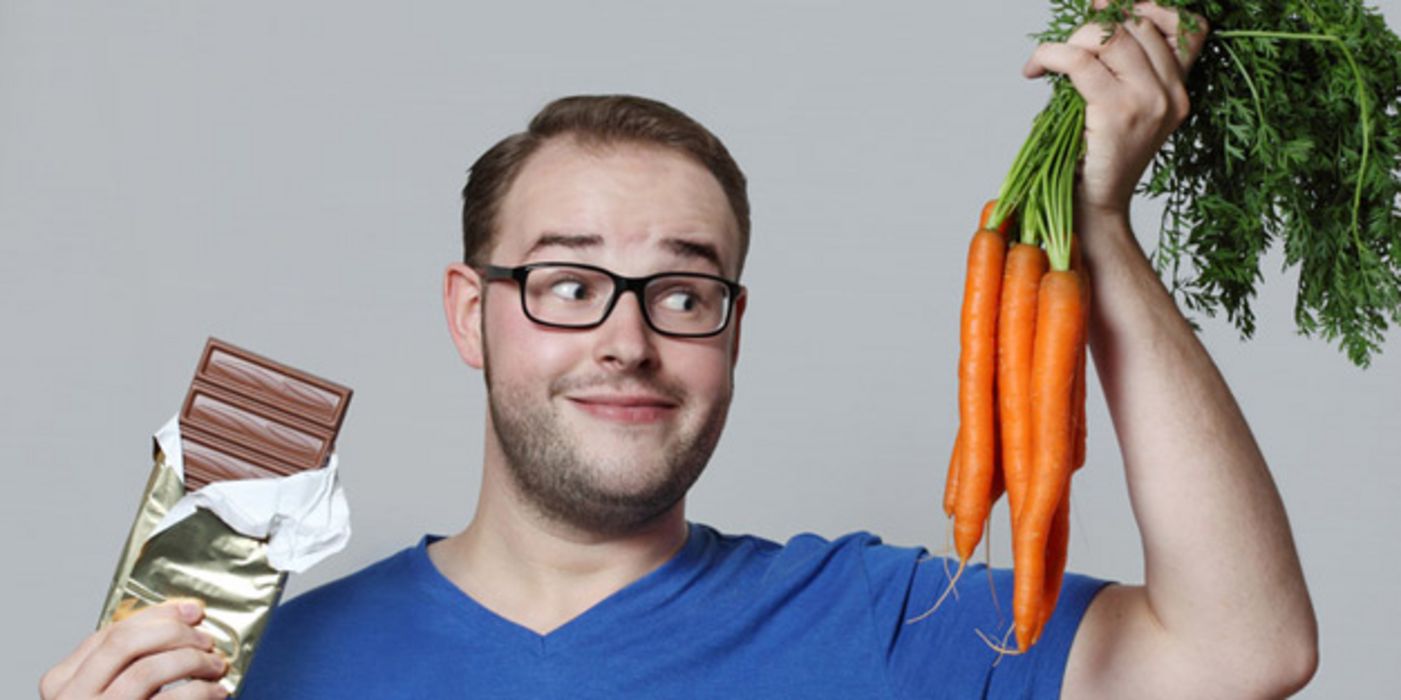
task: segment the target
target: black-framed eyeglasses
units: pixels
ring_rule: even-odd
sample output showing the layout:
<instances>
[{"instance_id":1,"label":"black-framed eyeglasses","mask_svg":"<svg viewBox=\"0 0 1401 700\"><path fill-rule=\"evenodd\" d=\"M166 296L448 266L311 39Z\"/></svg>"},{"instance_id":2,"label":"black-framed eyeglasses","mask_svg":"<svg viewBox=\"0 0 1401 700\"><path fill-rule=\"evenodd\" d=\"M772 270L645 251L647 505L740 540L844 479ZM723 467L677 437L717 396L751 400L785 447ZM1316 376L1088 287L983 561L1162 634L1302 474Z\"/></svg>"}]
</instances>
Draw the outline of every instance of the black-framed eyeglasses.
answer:
<instances>
[{"instance_id":1,"label":"black-framed eyeglasses","mask_svg":"<svg viewBox=\"0 0 1401 700\"><path fill-rule=\"evenodd\" d=\"M715 275L691 272L667 272L641 277L626 277L600 267L581 263L541 262L514 267L484 265L477 270L488 280L513 280L519 285L523 312L533 322L553 328L586 329L597 327L605 321L624 292L631 291L636 295L646 323L653 331L666 336L696 338L718 335L727 327L736 298L744 291L742 285Z\"/></svg>"}]
</instances>

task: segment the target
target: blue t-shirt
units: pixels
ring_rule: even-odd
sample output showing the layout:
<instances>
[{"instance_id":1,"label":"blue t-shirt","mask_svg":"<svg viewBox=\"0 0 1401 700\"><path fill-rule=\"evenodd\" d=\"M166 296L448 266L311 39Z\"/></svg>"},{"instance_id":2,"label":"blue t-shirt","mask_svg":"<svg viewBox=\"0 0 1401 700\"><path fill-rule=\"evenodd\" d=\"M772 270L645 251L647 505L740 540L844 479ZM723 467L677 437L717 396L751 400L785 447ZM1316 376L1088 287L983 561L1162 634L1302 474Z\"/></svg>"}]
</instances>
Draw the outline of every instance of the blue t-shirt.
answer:
<instances>
[{"instance_id":1,"label":"blue t-shirt","mask_svg":"<svg viewBox=\"0 0 1401 700\"><path fill-rule=\"evenodd\" d=\"M687 543L671 560L543 637L484 608L443 576L428 557L426 546L440 538L427 535L418 545L287 602L275 611L238 698L607 698L1056 698L1075 629L1094 594L1108 582L1067 573L1059 603L1038 644L1026 655L998 659L974 630L999 640L1010 624L1011 571L991 570L1001 608L993 606L986 567L973 564L936 614L909 625L905 621L927 609L947 584L943 559L929 557L923 548L887 546L870 533L858 532L832 540L804 533L783 544L748 535L725 535L706 525L691 522Z\"/></svg>"}]
</instances>

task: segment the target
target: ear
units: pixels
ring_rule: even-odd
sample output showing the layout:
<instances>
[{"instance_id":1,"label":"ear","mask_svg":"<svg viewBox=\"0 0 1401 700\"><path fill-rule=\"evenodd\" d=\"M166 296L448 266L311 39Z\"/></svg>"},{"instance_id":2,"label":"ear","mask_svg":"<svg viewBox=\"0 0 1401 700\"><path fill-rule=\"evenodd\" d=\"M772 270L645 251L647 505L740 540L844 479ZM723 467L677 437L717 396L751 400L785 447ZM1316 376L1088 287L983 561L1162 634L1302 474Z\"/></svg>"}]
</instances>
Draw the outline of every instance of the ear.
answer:
<instances>
[{"instance_id":1,"label":"ear","mask_svg":"<svg viewBox=\"0 0 1401 700\"><path fill-rule=\"evenodd\" d=\"M457 262L447 266L444 274L443 297L444 310L449 331L461 357L471 367L481 369L483 365L483 354L481 324L482 320L483 280L477 272L463 263Z\"/></svg>"},{"instance_id":2,"label":"ear","mask_svg":"<svg viewBox=\"0 0 1401 700\"><path fill-rule=\"evenodd\" d=\"M737 364L739 356L740 345L741 327L743 318L747 305L747 288L741 287L741 291L735 302L734 313L734 317L731 321L733 328L733 335L731 353L731 360L732 368Z\"/></svg>"}]
</instances>

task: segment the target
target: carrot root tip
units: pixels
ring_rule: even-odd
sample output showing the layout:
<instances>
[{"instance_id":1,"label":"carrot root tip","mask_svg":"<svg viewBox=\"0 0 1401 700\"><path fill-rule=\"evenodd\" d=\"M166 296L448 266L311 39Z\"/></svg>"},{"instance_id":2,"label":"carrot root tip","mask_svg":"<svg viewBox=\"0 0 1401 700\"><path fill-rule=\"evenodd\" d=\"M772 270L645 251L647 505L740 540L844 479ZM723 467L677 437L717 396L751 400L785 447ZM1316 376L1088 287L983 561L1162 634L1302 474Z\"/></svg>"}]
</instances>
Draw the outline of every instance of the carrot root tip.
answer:
<instances>
[{"instance_id":1,"label":"carrot root tip","mask_svg":"<svg viewBox=\"0 0 1401 700\"><path fill-rule=\"evenodd\" d=\"M998 654L998 659L995 663L1000 662L1001 657L1006 656L1017 656L1023 654L1023 650L1012 648L1005 646L1005 638L1004 643L1000 644L990 638L981 630L975 628L975 632L984 643L985 645Z\"/></svg>"},{"instance_id":2,"label":"carrot root tip","mask_svg":"<svg viewBox=\"0 0 1401 700\"><path fill-rule=\"evenodd\" d=\"M957 571L949 582L943 593L937 598L935 602L929 609L918 615L905 621L905 624L912 624L920 621L930 616L940 607L951 591L954 591L957 583L964 571L966 566L966 561L961 561Z\"/></svg>"}]
</instances>

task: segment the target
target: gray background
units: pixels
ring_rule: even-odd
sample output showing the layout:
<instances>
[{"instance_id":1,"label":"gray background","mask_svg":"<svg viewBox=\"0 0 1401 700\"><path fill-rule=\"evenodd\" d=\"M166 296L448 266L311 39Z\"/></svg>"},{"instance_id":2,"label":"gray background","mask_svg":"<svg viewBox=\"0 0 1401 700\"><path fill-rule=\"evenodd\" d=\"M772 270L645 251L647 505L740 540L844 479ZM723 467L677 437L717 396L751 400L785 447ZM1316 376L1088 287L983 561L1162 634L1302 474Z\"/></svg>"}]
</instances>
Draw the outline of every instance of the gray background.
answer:
<instances>
[{"instance_id":1,"label":"gray background","mask_svg":"<svg viewBox=\"0 0 1401 700\"><path fill-rule=\"evenodd\" d=\"M149 466L150 433L177 410L206 335L216 335L355 387L356 393L339 447L356 530L349 549L290 583L293 595L414 543L423 532L454 533L471 517L480 473L483 380L460 362L446 333L439 302L441 268L459 255L458 192L470 161L556 95L622 91L662 98L698 118L725 140L751 179L755 236L746 279L751 291L735 404L725 439L690 499L689 518L782 540L802 530L831 536L866 528L894 543L942 547L945 529L939 504L953 430L957 313L965 245L981 203L994 192L1047 89L1018 75L1047 16L1046 3L644 2L467 3L65 2L7 0L0 4L0 348L5 400L0 403L0 507L8 620L0 640L0 697L31 697L38 675L91 630ZM1395 587L1401 477L1393 441L1401 416L1401 337L1364 373L1326 344L1296 337L1290 315L1295 278L1273 257L1259 301L1259 337L1243 345L1223 320L1205 321L1203 336L1249 418L1287 505L1321 623L1322 666L1306 697L1377 697L1401 685ZM1141 581L1142 554L1105 405L1096 388L1089 399L1090 465L1076 478L1071 569L1124 581ZM1141 202L1134 211L1140 237L1152 248L1156 208ZM1006 529L994 530L994 562L1009 564ZM1380 2L1396 28L1401 0Z\"/></svg>"}]
</instances>

